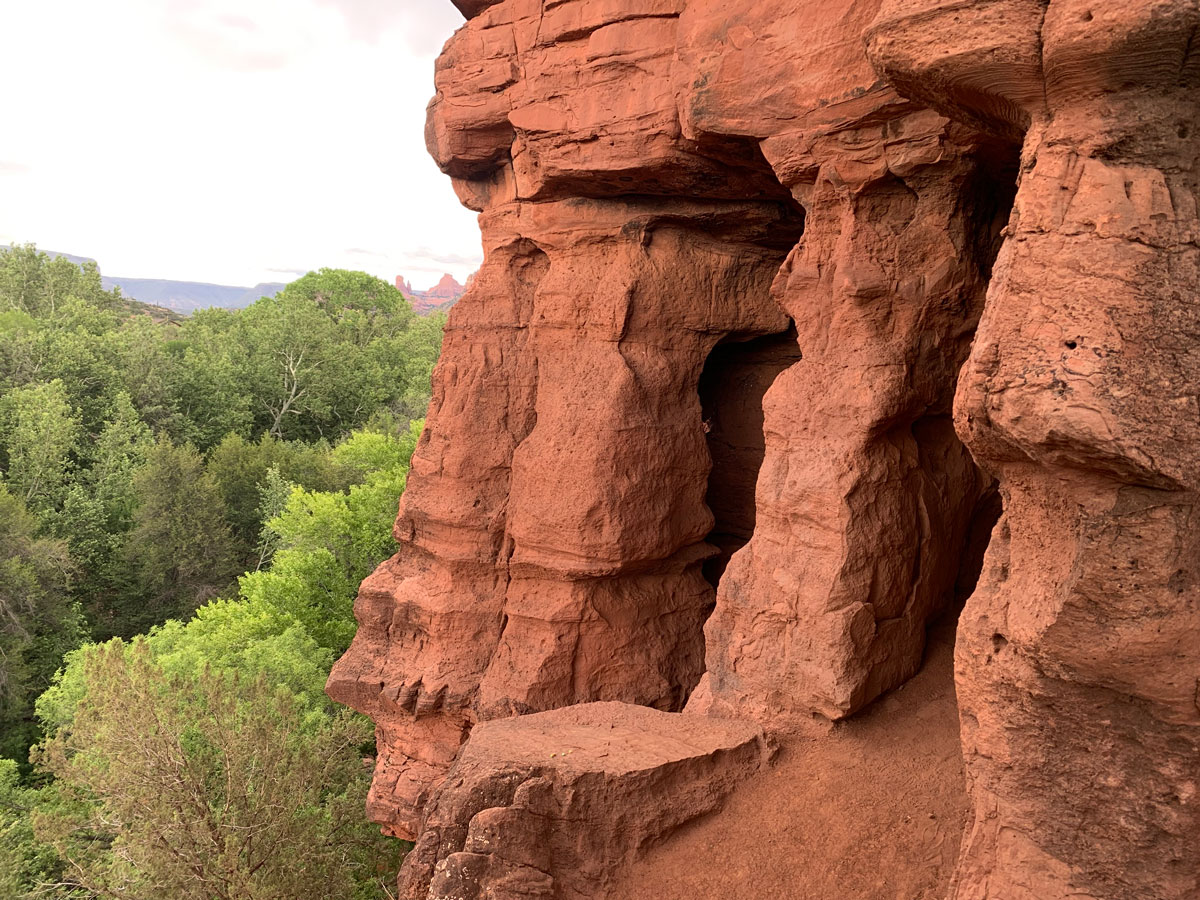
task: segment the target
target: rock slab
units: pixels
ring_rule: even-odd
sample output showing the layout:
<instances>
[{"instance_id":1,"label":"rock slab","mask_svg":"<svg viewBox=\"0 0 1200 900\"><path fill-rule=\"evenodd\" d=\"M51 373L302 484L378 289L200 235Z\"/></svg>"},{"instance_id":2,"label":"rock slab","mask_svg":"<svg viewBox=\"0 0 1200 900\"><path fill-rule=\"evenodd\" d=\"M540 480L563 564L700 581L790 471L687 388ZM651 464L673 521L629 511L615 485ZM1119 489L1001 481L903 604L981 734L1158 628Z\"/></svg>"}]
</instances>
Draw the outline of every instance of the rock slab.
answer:
<instances>
[{"instance_id":1,"label":"rock slab","mask_svg":"<svg viewBox=\"0 0 1200 900\"><path fill-rule=\"evenodd\" d=\"M615 879L649 846L679 826L718 807L737 785L760 770L770 755L761 728L750 722L668 713L618 702L599 702L478 725L426 810L419 840L405 862L400 881L401 896L409 900L505 900L596 898L606 896Z\"/></svg>"}]
</instances>

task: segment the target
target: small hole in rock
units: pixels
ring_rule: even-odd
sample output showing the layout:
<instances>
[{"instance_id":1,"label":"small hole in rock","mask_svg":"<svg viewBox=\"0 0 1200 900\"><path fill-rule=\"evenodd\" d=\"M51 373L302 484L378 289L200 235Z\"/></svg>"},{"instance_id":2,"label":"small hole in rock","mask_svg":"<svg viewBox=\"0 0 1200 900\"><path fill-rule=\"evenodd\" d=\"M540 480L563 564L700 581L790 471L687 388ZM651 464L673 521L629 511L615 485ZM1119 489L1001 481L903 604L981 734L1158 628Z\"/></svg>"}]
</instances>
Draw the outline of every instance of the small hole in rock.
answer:
<instances>
[{"instance_id":1,"label":"small hole in rock","mask_svg":"<svg viewBox=\"0 0 1200 900\"><path fill-rule=\"evenodd\" d=\"M1083 13L1081 18L1083 22L1088 22L1092 21L1094 17L1092 12L1089 10Z\"/></svg>"},{"instance_id":2,"label":"small hole in rock","mask_svg":"<svg viewBox=\"0 0 1200 900\"><path fill-rule=\"evenodd\" d=\"M1188 573L1182 569L1178 569L1169 578L1167 583L1170 590L1177 594L1182 594L1186 588L1188 581Z\"/></svg>"},{"instance_id":3,"label":"small hole in rock","mask_svg":"<svg viewBox=\"0 0 1200 900\"><path fill-rule=\"evenodd\" d=\"M1188 127L1186 124L1180 123L1177 128L1177 134L1179 138L1184 139L1188 137L1190 132Z\"/></svg>"},{"instance_id":4,"label":"small hole in rock","mask_svg":"<svg viewBox=\"0 0 1200 900\"><path fill-rule=\"evenodd\" d=\"M999 633L994 633L992 639L994 653L1000 653L1009 643L1006 637Z\"/></svg>"},{"instance_id":5,"label":"small hole in rock","mask_svg":"<svg viewBox=\"0 0 1200 900\"><path fill-rule=\"evenodd\" d=\"M1077 348L1078 345L1076 341L1072 340L1065 341L1065 346L1069 349L1073 350Z\"/></svg>"}]
</instances>

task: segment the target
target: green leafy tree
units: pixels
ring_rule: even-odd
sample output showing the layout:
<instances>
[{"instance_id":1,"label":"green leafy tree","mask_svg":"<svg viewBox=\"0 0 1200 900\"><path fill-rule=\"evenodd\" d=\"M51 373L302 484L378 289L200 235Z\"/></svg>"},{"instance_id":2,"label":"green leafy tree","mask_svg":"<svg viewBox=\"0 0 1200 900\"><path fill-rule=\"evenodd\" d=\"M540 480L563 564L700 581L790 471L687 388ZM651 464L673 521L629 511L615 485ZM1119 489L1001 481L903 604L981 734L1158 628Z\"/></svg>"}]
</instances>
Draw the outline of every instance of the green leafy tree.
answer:
<instances>
[{"instance_id":1,"label":"green leafy tree","mask_svg":"<svg viewBox=\"0 0 1200 900\"><path fill-rule=\"evenodd\" d=\"M202 457L191 445L176 446L162 438L148 452L145 463L132 479L137 503L125 555L137 572L144 601L137 608L120 611L117 634L131 635L145 630L152 624L185 615L232 584L237 564L232 535L224 517L219 485L205 469Z\"/></svg>"},{"instance_id":2,"label":"green leafy tree","mask_svg":"<svg viewBox=\"0 0 1200 900\"><path fill-rule=\"evenodd\" d=\"M282 292L275 297L262 299L244 312L241 322L247 333L246 345L251 349L248 373L259 407L256 411L269 434L277 438L290 437L316 438L323 435L333 413L331 387L342 374L347 374L354 360L346 358L336 323L323 308L305 297Z\"/></svg>"},{"instance_id":3,"label":"green leafy tree","mask_svg":"<svg viewBox=\"0 0 1200 900\"><path fill-rule=\"evenodd\" d=\"M179 404L183 393L180 360L183 350L175 341L178 325L160 323L145 315L128 316L109 339L117 364L121 388L137 411L139 418L156 433L167 434L178 442L197 438L191 431L187 417L180 413Z\"/></svg>"},{"instance_id":4,"label":"green leafy tree","mask_svg":"<svg viewBox=\"0 0 1200 900\"><path fill-rule=\"evenodd\" d=\"M261 534L265 520L261 504L261 489L272 469L278 479L318 490L337 490L349 485L352 475L337 464L324 441L313 444L296 441L280 441L264 433L257 441L249 441L236 434L229 434L208 454L206 468L219 487L227 521L233 534L240 566L244 569L261 568Z\"/></svg>"},{"instance_id":5,"label":"green leafy tree","mask_svg":"<svg viewBox=\"0 0 1200 900\"><path fill-rule=\"evenodd\" d=\"M408 425L428 404L430 371L440 349L442 317L417 317L393 286L362 273L322 269L242 311L206 310L182 320L103 290L95 265L77 266L27 246L0 250L0 754L15 762L0 762L0 896L76 898L164 896L379 896L379 877L394 873L393 849L360 820L367 778L356 745L370 730L364 721L332 707L322 690L330 665L353 636L352 603L360 579L395 549L390 532L419 425ZM40 733L46 735L42 770L32 772L22 764ZM266 801L292 811L273 832L260 816ZM151 631L133 642L78 646L89 630L96 639ZM275 769L274 746L303 778ZM211 866L186 856L207 840ZM170 834L169 853L141 818ZM191 888L173 888L184 867L193 874ZM252 846L237 840L242 829L256 833ZM316 846L314 860L289 873ZM213 852L215 833L229 839Z\"/></svg>"},{"instance_id":6,"label":"green leafy tree","mask_svg":"<svg viewBox=\"0 0 1200 900\"><path fill-rule=\"evenodd\" d=\"M258 546L258 559L254 571L260 571L271 562L279 545L279 537L265 525L281 514L285 509L291 494L296 485L284 478L277 468L273 466L267 470L263 479L258 485L259 500L258 517L263 524L261 528Z\"/></svg>"},{"instance_id":7,"label":"green leafy tree","mask_svg":"<svg viewBox=\"0 0 1200 900\"><path fill-rule=\"evenodd\" d=\"M271 606L302 624L322 645L342 654L354 636L353 603L360 582L394 551L393 526L410 459L424 423L415 421L402 436L366 431L356 432L332 451L333 460L357 482L345 492L322 492L294 488L280 514L267 523L265 531L275 550L271 569L246 575L240 581L241 594L249 600Z\"/></svg>"},{"instance_id":8,"label":"green leafy tree","mask_svg":"<svg viewBox=\"0 0 1200 900\"><path fill-rule=\"evenodd\" d=\"M49 805L53 789L36 789L24 784L16 760L0 759L0 896L9 900L22 900L51 896L61 900L84 899L84 895L63 885L64 862L50 845L36 839L31 815L38 804Z\"/></svg>"},{"instance_id":9,"label":"green leafy tree","mask_svg":"<svg viewBox=\"0 0 1200 900\"><path fill-rule=\"evenodd\" d=\"M23 759L36 734L31 705L32 699L48 687L64 653L78 645L84 636L83 618L68 590L71 562L63 542L38 537L36 519L0 484L0 756Z\"/></svg>"},{"instance_id":10,"label":"green leafy tree","mask_svg":"<svg viewBox=\"0 0 1200 900\"><path fill-rule=\"evenodd\" d=\"M220 309L198 310L180 327L178 337L168 343L167 348L174 361L173 383L174 405L182 418L185 439L205 451L231 432L248 438L258 432L255 419L257 403L252 388L249 358L252 352L242 317L244 313Z\"/></svg>"},{"instance_id":11,"label":"green leafy tree","mask_svg":"<svg viewBox=\"0 0 1200 900\"><path fill-rule=\"evenodd\" d=\"M18 310L37 316L51 319L59 315L70 298L81 300L95 308L115 309L120 303L119 294L103 290L97 265L90 261L78 266L64 257L50 258L48 254L38 251L34 245L28 244L0 249L0 309Z\"/></svg>"},{"instance_id":12,"label":"green leafy tree","mask_svg":"<svg viewBox=\"0 0 1200 900\"><path fill-rule=\"evenodd\" d=\"M49 738L37 755L44 770L56 778L31 813L38 847L52 844L67 873L62 883L107 897L271 898L297 896L382 897L382 885L395 871L400 846L380 836L362 820L361 807L370 776L361 756L371 734L368 721L331 705L322 690L333 660L353 637L352 601L360 579L393 549L391 530L397 501L422 422L403 431L357 431L329 453L329 464L353 484L345 491L315 491L293 486L271 467L260 492L261 517L276 511L265 528L280 544L269 569L242 577L240 599L212 601L186 622L169 621L130 644L117 640L72 651L56 681L38 700L37 713ZM151 453L181 450L160 442ZM196 479L198 457L190 462Z\"/></svg>"},{"instance_id":13,"label":"green leafy tree","mask_svg":"<svg viewBox=\"0 0 1200 900\"><path fill-rule=\"evenodd\" d=\"M61 515L57 517L54 531L66 540L78 570L73 592L81 599L92 626L93 636L102 639L121 631L120 611L138 607L142 599L141 584L125 553L139 500L134 487L134 476L145 464L154 442L150 429L142 422L127 395L121 393L114 402L111 417L89 449L91 464L76 478L67 493Z\"/></svg>"},{"instance_id":14,"label":"green leafy tree","mask_svg":"<svg viewBox=\"0 0 1200 900\"><path fill-rule=\"evenodd\" d=\"M80 653L74 664L83 664L87 700L75 707L70 723L44 745L39 758L74 804L33 815L36 833L69 862L74 883L100 896L130 900L157 900L165 896L203 900L287 900L297 897L383 897L379 876L396 864L397 849L363 822L362 809L369 780L359 748L370 740L369 723L347 712L323 712L264 673L254 676L206 665L197 672L173 673L156 661L150 643L138 640L131 647L117 641Z\"/></svg>"},{"instance_id":15,"label":"green leafy tree","mask_svg":"<svg viewBox=\"0 0 1200 900\"><path fill-rule=\"evenodd\" d=\"M10 490L26 504L40 513L48 513L60 506L75 464L75 456L80 435L80 424L68 401L63 383L56 381L12 389L0 401L0 447L3 451L4 474Z\"/></svg>"}]
</instances>

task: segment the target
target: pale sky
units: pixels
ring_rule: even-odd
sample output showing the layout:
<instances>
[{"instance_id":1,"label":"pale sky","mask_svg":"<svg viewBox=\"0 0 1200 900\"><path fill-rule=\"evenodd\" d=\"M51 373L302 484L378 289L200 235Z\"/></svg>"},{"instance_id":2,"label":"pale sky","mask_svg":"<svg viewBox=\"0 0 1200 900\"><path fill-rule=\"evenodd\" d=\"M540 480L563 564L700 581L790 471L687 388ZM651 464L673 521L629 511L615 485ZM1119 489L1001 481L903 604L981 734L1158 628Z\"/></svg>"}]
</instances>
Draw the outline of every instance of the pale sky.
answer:
<instances>
[{"instance_id":1,"label":"pale sky","mask_svg":"<svg viewBox=\"0 0 1200 900\"><path fill-rule=\"evenodd\" d=\"M449 183L426 154L423 138L425 107L433 92L433 62L443 43L463 21L449 0L0 0L0 84L5 88L0 123L0 244L34 242L41 248L94 257L107 275L207 281L241 285L287 280L322 266L362 269L389 280L402 273L420 290L448 271L462 281L482 260L476 216L460 206Z\"/></svg>"}]
</instances>

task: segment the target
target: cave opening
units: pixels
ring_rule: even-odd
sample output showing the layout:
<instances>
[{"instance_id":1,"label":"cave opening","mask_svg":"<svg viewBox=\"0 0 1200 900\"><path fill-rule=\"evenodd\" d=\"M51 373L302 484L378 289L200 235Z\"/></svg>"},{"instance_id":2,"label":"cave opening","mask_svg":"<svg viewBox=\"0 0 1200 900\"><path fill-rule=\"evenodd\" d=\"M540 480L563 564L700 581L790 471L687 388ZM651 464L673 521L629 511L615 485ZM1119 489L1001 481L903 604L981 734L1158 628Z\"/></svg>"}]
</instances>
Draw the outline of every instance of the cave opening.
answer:
<instances>
[{"instance_id":1,"label":"cave opening","mask_svg":"<svg viewBox=\"0 0 1200 900\"><path fill-rule=\"evenodd\" d=\"M749 541L754 531L756 516L755 491L758 474L765 455L763 397L777 377L801 358L794 325L785 332L749 339L732 336L719 343L708 356L698 386L707 445L712 462L707 489L706 502L716 520L706 540L719 551L704 564L704 576L715 589L732 555Z\"/></svg>"},{"instance_id":2,"label":"cave opening","mask_svg":"<svg viewBox=\"0 0 1200 900\"><path fill-rule=\"evenodd\" d=\"M968 211L968 250L978 269L984 292L990 283L993 271L1015 203L1019 165L1019 148L1000 139L982 142L977 151L978 170L962 190L962 200ZM930 631L942 625L955 625L967 601L974 592L982 575L986 554L993 532L1003 513L1003 503L996 481L990 480L976 500L968 522L965 537L959 549L957 576L945 609L927 624ZM971 324L972 341L979 320L977 316ZM981 298L978 311L981 316L984 304Z\"/></svg>"}]
</instances>

